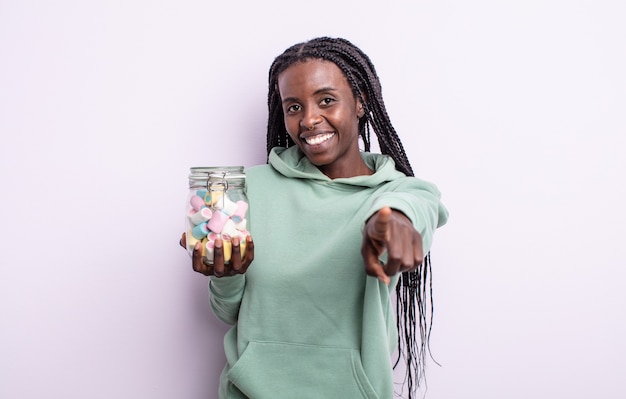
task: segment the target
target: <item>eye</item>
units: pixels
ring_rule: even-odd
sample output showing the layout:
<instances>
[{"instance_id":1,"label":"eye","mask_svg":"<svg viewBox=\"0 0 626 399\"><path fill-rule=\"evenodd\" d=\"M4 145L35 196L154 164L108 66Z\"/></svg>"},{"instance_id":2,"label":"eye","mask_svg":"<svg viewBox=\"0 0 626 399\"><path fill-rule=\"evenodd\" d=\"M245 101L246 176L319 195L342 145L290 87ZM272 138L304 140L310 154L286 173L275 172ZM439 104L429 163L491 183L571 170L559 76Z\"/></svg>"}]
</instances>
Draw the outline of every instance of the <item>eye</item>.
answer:
<instances>
[{"instance_id":1,"label":"eye","mask_svg":"<svg viewBox=\"0 0 626 399\"><path fill-rule=\"evenodd\" d=\"M323 98L320 104L322 106L327 106L331 104L336 101L336 100L330 97L325 97L327 98Z\"/></svg>"},{"instance_id":2,"label":"eye","mask_svg":"<svg viewBox=\"0 0 626 399\"><path fill-rule=\"evenodd\" d=\"M289 113L293 113L297 112L301 110L301 106L297 104L293 104L295 105L288 106L286 109L286 112Z\"/></svg>"}]
</instances>

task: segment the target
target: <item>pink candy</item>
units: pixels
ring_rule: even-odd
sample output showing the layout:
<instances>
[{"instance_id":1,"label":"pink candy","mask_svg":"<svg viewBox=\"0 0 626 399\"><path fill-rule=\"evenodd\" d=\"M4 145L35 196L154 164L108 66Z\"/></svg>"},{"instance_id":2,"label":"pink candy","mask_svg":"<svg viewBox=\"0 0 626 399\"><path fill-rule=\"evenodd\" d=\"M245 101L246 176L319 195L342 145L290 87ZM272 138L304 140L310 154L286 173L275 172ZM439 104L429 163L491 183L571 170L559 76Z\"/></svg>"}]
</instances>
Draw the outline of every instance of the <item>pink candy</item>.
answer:
<instances>
[{"instance_id":1,"label":"pink candy","mask_svg":"<svg viewBox=\"0 0 626 399\"><path fill-rule=\"evenodd\" d=\"M196 211L198 211L204 207L205 207L205 203L203 198L197 195L193 195L190 199L190 204L192 208Z\"/></svg>"},{"instance_id":2,"label":"pink candy","mask_svg":"<svg viewBox=\"0 0 626 399\"><path fill-rule=\"evenodd\" d=\"M221 233L225 224L229 220L229 216L225 213L221 211L216 211L212 216L208 223L208 226L210 230L217 233Z\"/></svg>"},{"instance_id":3,"label":"pink candy","mask_svg":"<svg viewBox=\"0 0 626 399\"><path fill-rule=\"evenodd\" d=\"M193 225L197 225L204 222L208 221L212 216L213 212L207 207L205 207L197 211L193 209L190 209L189 214L188 213L189 220Z\"/></svg>"}]
</instances>

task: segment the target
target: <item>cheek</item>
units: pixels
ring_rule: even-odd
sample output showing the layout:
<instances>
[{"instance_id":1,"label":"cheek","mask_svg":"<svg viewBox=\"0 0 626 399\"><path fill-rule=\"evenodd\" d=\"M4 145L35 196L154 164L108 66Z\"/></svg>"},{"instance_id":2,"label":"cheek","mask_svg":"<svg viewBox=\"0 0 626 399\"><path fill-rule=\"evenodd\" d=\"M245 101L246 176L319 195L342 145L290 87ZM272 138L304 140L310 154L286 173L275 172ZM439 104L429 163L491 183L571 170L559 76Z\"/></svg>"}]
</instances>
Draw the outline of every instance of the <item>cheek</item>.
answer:
<instances>
[{"instance_id":1,"label":"cheek","mask_svg":"<svg viewBox=\"0 0 626 399\"><path fill-rule=\"evenodd\" d=\"M293 120L293 119L288 118L284 118L284 124L288 134L293 138L291 139L295 139L297 136L299 132L299 126L298 122Z\"/></svg>"}]
</instances>

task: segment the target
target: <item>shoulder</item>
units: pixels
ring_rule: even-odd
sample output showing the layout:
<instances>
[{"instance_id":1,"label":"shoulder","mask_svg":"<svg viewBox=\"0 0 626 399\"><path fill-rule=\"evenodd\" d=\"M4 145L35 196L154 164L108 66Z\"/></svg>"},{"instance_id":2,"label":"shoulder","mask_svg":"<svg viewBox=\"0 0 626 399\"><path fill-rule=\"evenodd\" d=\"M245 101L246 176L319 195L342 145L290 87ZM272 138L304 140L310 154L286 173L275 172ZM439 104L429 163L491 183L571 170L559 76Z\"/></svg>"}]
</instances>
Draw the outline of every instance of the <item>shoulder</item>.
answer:
<instances>
[{"instance_id":1,"label":"shoulder","mask_svg":"<svg viewBox=\"0 0 626 399\"><path fill-rule=\"evenodd\" d=\"M274 181L278 180L281 176L271 165L267 164L263 164L250 167L245 170L246 177L246 181L247 185L254 184L267 184Z\"/></svg>"},{"instance_id":2,"label":"shoulder","mask_svg":"<svg viewBox=\"0 0 626 399\"><path fill-rule=\"evenodd\" d=\"M248 166L245 170L246 176L251 176L265 173L270 169L271 169L270 165L266 164L260 164L262 165L257 165L249 167Z\"/></svg>"}]
</instances>

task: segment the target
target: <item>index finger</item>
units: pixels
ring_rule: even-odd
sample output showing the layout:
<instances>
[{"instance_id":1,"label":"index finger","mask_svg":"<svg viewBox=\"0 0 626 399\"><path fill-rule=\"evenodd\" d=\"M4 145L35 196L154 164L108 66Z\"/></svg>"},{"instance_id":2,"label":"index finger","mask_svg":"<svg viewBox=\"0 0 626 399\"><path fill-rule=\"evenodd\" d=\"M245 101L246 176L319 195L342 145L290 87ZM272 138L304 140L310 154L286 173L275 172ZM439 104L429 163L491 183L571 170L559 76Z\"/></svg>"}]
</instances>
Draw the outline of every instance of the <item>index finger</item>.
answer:
<instances>
[{"instance_id":1,"label":"index finger","mask_svg":"<svg viewBox=\"0 0 626 399\"><path fill-rule=\"evenodd\" d=\"M374 220L374 224L372 232L376 237L385 241L389 241L389 224L391 217L392 209L388 207L384 207L379 210L376 214Z\"/></svg>"}]
</instances>

